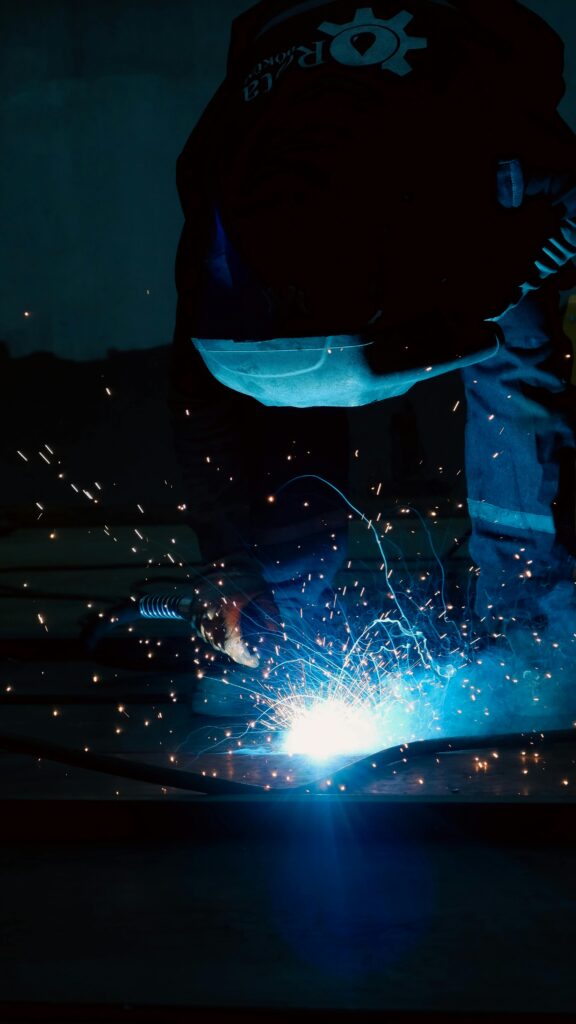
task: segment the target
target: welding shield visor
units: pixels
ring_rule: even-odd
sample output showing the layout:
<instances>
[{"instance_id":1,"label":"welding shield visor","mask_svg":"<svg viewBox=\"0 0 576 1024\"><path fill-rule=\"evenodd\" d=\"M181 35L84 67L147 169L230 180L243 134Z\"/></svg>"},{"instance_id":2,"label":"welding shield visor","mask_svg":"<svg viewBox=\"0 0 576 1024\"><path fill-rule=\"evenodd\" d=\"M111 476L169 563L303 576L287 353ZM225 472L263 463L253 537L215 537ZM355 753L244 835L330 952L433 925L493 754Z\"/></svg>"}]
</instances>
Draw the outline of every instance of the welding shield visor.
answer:
<instances>
[{"instance_id":1,"label":"welding shield visor","mask_svg":"<svg viewBox=\"0 0 576 1024\"><path fill-rule=\"evenodd\" d=\"M404 394L417 382L491 358L499 349L498 330L493 324L482 329L474 351L461 356L453 354L453 345L442 338L443 325L433 327L424 321L417 328L411 345L404 345L405 337L377 336L366 324L364 330L350 331L351 321L347 317L340 333L333 333L334 323L326 323L326 315L316 320L306 309L281 311L271 302L270 292L249 268L225 232L219 212L215 209L214 229L209 257L204 263L204 274L195 316L193 343L211 374L226 387L254 398L263 405L283 407L358 407Z\"/></svg>"}]
</instances>

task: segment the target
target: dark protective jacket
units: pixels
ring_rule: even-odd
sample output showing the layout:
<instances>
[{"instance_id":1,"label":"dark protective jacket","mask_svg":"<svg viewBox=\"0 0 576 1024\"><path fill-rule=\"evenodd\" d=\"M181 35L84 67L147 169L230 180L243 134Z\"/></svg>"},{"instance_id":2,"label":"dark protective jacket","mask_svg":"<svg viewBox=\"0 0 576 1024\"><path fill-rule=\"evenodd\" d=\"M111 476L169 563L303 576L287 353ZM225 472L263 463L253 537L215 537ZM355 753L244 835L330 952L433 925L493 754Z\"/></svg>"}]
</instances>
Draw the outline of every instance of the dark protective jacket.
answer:
<instances>
[{"instance_id":1,"label":"dark protective jacket","mask_svg":"<svg viewBox=\"0 0 576 1024\"><path fill-rule=\"evenodd\" d=\"M178 159L177 183L185 221L175 266L179 299L174 344L173 405L177 444L187 485L191 524L197 529L205 558L238 557L254 521L254 512L274 482L256 467L275 416L214 382L191 344L191 337L249 339L363 332L377 341L378 372L397 370L406 361L438 363L459 355L454 338L479 348L483 320L506 293L528 277L550 224L547 210L509 233L510 215L496 200L498 162L517 159L527 174L551 174L571 185L576 169L575 140L555 110L563 92L563 43L544 21L513 0L375 0L370 8L346 0L290 2L286 0L264 0L233 21L226 79L208 106ZM218 221L240 257L233 279L218 266ZM403 327L408 308L413 326Z\"/></svg>"}]
</instances>

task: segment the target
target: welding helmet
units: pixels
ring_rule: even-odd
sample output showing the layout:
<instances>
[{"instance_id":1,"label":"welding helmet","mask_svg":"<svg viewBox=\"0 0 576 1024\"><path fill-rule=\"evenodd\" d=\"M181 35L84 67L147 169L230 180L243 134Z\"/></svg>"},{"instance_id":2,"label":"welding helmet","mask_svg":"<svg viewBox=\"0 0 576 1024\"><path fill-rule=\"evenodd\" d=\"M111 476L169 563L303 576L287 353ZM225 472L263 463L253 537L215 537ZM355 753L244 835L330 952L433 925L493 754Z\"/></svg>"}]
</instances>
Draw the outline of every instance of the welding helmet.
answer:
<instances>
[{"instance_id":1,"label":"welding helmet","mask_svg":"<svg viewBox=\"0 0 576 1024\"><path fill-rule=\"evenodd\" d=\"M408 336L381 338L368 322L362 331L348 329L357 325L357 297L347 304L340 291L321 313L308 307L306 298L294 287L287 292L289 302L277 301L278 290L264 286L225 231L219 209L215 206L213 232L197 305L192 342L212 375L224 386L254 398L265 406L306 407L357 407L404 394L417 382L491 357L499 349L497 331L487 328L473 353L430 361L430 349L440 352L444 343L439 337L446 325L417 324L410 344L403 344ZM331 334L337 318L343 329Z\"/></svg>"},{"instance_id":2,"label":"welding helmet","mask_svg":"<svg viewBox=\"0 0 576 1024\"><path fill-rule=\"evenodd\" d=\"M374 372L366 355L375 342L364 340L361 335L338 335L324 337L284 338L238 342L228 339L193 339L194 344L212 375L226 387L254 398L265 406L309 408L314 407L358 407L404 394L417 382L490 357L497 351L498 342L480 356L476 355L455 362L382 375Z\"/></svg>"}]
</instances>

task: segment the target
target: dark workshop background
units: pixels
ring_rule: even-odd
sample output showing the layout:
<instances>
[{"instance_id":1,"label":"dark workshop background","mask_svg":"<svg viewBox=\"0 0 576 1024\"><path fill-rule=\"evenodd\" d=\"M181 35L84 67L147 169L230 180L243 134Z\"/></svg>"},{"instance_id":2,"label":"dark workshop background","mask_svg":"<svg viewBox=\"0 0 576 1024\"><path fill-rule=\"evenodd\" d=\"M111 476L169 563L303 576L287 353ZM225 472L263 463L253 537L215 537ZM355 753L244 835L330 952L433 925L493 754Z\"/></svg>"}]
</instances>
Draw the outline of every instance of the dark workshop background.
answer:
<instances>
[{"instance_id":1,"label":"dark workshop background","mask_svg":"<svg viewBox=\"0 0 576 1024\"><path fill-rule=\"evenodd\" d=\"M175 308L173 265L182 219L175 187L175 161L199 116L223 78L231 20L251 5L241 0L21 0L17 4L3 0L2 12L0 130L3 158L0 164L0 215L3 228L0 255L0 465L6 521L33 519L35 501L63 510L75 499L43 466L37 452L44 443L59 453L67 472L84 486L102 478L108 502L118 509L141 500L158 511L171 504L179 489L164 409L164 383ZM413 494L453 493L462 463L462 411L450 413L461 394L458 376L451 375L382 408L352 414L352 449L362 451L352 488L366 490L382 479L391 501ZM527 5L545 16L566 41L568 91L561 110L576 129L576 8L570 0L532 0ZM402 443L388 444L390 430ZM16 451L28 453L26 464Z\"/></svg>"}]
</instances>

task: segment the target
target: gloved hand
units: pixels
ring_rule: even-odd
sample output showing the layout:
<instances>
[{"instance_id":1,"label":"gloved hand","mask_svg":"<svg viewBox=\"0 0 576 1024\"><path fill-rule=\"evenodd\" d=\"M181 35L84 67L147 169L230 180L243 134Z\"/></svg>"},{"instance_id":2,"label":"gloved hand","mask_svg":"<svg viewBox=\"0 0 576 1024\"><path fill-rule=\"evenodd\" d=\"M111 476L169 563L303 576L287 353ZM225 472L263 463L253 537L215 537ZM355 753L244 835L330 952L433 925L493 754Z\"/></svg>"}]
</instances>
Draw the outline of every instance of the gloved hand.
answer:
<instances>
[{"instance_id":1,"label":"gloved hand","mask_svg":"<svg viewBox=\"0 0 576 1024\"><path fill-rule=\"evenodd\" d=\"M191 621L199 637L215 650L227 655L235 662L248 668L258 668L260 661L256 648L248 644L245 635L246 620L265 631L277 632L279 614L272 595L265 582L258 574L223 570L221 574L205 576L195 590L191 608Z\"/></svg>"}]
</instances>

